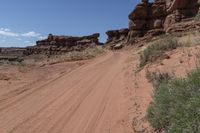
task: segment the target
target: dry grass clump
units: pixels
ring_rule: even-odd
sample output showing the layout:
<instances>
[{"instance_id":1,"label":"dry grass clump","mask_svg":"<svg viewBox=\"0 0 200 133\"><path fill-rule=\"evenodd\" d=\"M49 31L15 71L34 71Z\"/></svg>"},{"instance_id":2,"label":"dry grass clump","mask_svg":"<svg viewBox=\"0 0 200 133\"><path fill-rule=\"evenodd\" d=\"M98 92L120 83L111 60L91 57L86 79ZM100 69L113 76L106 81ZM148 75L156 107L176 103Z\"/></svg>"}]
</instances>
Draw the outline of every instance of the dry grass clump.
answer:
<instances>
[{"instance_id":1,"label":"dry grass clump","mask_svg":"<svg viewBox=\"0 0 200 133\"><path fill-rule=\"evenodd\" d=\"M179 46L178 43L177 38L170 36L168 37L166 37L156 41L151 44L144 50L140 56L140 67L146 66L145 65L149 62L153 62L159 58L162 58L165 52L171 50L175 49Z\"/></svg>"}]
</instances>

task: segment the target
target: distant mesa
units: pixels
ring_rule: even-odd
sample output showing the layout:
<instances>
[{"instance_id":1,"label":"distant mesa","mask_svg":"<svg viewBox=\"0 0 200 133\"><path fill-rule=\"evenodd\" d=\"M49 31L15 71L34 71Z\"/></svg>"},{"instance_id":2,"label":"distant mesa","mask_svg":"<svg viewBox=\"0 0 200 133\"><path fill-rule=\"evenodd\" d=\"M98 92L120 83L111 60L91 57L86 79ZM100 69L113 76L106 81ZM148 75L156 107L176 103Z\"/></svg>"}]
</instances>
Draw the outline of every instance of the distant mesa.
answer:
<instances>
[{"instance_id":1,"label":"distant mesa","mask_svg":"<svg viewBox=\"0 0 200 133\"><path fill-rule=\"evenodd\" d=\"M20 62L24 59L22 59L23 55L26 50L26 48L0 48L0 62L1 60L14 61Z\"/></svg>"},{"instance_id":2,"label":"distant mesa","mask_svg":"<svg viewBox=\"0 0 200 133\"><path fill-rule=\"evenodd\" d=\"M49 35L47 39L37 41L35 46L32 46L24 48L0 48L0 61L3 60L14 61L18 61L18 62L22 61L24 56L34 55L38 55L39 54L48 56L53 55L57 55L66 53L72 51L82 51L86 49L86 48L93 47L97 45L101 45L103 44L99 42L100 33L96 33L88 36L77 37L71 36L61 36L50 34Z\"/></svg>"},{"instance_id":3,"label":"distant mesa","mask_svg":"<svg viewBox=\"0 0 200 133\"><path fill-rule=\"evenodd\" d=\"M87 47L91 47L96 45L100 45L99 39L98 39L100 35L99 33L95 33L95 34L87 36L78 37L70 36L61 36L50 34L49 35L47 39L41 40L36 42L36 46L28 47L24 54L27 55L38 54L42 54L51 55L60 54L72 51L80 51L86 49Z\"/></svg>"}]
</instances>

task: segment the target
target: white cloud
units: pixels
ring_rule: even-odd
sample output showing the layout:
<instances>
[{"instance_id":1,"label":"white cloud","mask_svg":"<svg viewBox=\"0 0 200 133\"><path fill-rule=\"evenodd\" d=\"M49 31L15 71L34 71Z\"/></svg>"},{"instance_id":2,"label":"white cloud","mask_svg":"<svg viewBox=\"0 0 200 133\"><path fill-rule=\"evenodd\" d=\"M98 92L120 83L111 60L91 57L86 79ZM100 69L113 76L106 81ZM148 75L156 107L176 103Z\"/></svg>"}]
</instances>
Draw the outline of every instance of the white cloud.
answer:
<instances>
[{"instance_id":1,"label":"white cloud","mask_svg":"<svg viewBox=\"0 0 200 133\"><path fill-rule=\"evenodd\" d=\"M40 35L40 33L37 33L33 31L28 32L21 35L24 37L39 37Z\"/></svg>"},{"instance_id":2,"label":"white cloud","mask_svg":"<svg viewBox=\"0 0 200 133\"><path fill-rule=\"evenodd\" d=\"M43 39L47 38L47 36L43 36L43 35L34 31L26 32L27 33L13 32L11 29L7 28L1 28L0 26L0 45L5 45L5 43L9 43L11 42L12 44L16 46L20 45L21 47L22 45L29 46L37 45L34 42L38 39L39 41L39 39L43 40ZM12 46L13 45L7 44L8 46Z\"/></svg>"},{"instance_id":3,"label":"white cloud","mask_svg":"<svg viewBox=\"0 0 200 133\"><path fill-rule=\"evenodd\" d=\"M6 28L0 28L0 35L5 36L15 37L20 36L16 33L10 31L12 30Z\"/></svg>"},{"instance_id":4,"label":"white cloud","mask_svg":"<svg viewBox=\"0 0 200 133\"><path fill-rule=\"evenodd\" d=\"M45 36L40 36L37 38L42 40L48 38Z\"/></svg>"},{"instance_id":5,"label":"white cloud","mask_svg":"<svg viewBox=\"0 0 200 133\"><path fill-rule=\"evenodd\" d=\"M8 32L12 31L11 30L7 28L0 28L0 30Z\"/></svg>"}]
</instances>

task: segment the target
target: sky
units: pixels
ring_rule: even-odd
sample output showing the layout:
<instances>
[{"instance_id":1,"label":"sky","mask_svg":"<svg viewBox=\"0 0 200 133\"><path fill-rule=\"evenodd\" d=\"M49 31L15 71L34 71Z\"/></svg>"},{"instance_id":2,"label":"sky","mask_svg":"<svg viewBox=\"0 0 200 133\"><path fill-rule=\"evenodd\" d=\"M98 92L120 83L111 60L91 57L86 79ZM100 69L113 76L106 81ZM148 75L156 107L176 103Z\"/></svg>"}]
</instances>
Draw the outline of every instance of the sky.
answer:
<instances>
[{"instance_id":1,"label":"sky","mask_svg":"<svg viewBox=\"0 0 200 133\"><path fill-rule=\"evenodd\" d=\"M105 32L109 30L119 29L128 27L128 15L134 8L136 4L140 2L140 0L0 0L0 47L22 47L35 45L36 40L46 39L49 33L57 35L63 35L78 36L89 35L95 33L101 33L100 41L103 42L107 39Z\"/></svg>"}]
</instances>

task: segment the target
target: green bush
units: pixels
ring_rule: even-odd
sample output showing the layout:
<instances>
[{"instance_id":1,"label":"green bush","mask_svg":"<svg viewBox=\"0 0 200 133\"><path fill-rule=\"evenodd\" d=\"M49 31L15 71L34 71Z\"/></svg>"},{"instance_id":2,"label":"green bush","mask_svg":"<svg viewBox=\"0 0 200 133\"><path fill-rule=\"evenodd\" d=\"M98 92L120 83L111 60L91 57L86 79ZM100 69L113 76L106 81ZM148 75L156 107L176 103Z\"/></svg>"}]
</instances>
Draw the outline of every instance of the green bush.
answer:
<instances>
[{"instance_id":1,"label":"green bush","mask_svg":"<svg viewBox=\"0 0 200 133\"><path fill-rule=\"evenodd\" d=\"M189 74L186 78L182 79L178 78L165 78L159 82L159 84L155 87L155 91L153 99L153 101L150 105L148 109L148 114L147 116L149 121L153 127L159 130L164 130L168 133L200 133L200 68L198 68L198 69Z\"/></svg>"},{"instance_id":2,"label":"green bush","mask_svg":"<svg viewBox=\"0 0 200 133\"><path fill-rule=\"evenodd\" d=\"M164 82L162 81L167 81L171 79L172 77L173 76L168 73L163 73L149 72L149 70L146 74L146 77L149 81L150 82L152 83L154 87L156 87L160 85L160 83Z\"/></svg>"},{"instance_id":3,"label":"green bush","mask_svg":"<svg viewBox=\"0 0 200 133\"><path fill-rule=\"evenodd\" d=\"M140 67L141 67L145 66L148 62L152 62L159 58L161 58L164 52L167 51L174 49L176 49L178 46L178 42L176 38L169 36L171 37L167 37L157 41L152 44L146 48L140 56Z\"/></svg>"}]
</instances>

